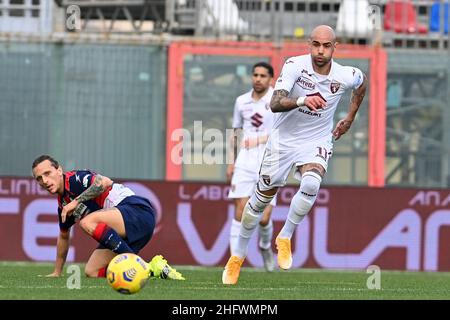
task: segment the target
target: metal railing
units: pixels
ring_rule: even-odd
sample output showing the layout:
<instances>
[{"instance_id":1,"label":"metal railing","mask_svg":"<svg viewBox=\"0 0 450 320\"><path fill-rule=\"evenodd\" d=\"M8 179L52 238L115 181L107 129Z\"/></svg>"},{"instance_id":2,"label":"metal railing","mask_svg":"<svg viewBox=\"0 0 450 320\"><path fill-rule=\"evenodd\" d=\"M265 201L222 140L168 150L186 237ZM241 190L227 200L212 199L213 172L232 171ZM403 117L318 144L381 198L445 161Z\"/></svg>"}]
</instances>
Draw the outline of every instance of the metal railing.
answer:
<instances>
[{"instance_id":1,"label":"metal railing","mask_svg":"<svg viewBox=\"0 0 450 320\"><path fill-rule=\"evenodd\" d=\"M438 1L424 0L412 0L416 29L405 32L397 30L385 30L396 14L397 6L392 7L389 0L219 0L167 0L171 7L168 17L170 31L176 33L191 34L202 37L228 37L270 40L277 42L283 39L293 39L306 37L317 24L327 24L338 29L338 36L346 42L367 44L376 41L382 41L384 45L389 47L442 48L447 48L448 37L444 32L444 15L441 14L441 30L429 32L431 8ZM400 7L405 24L409 22L406 16L413 14L410 7L406 4ZM393 14L389 18L384 15L388 3ZM446 0L440 0L442 5L441 12Z\"/></svg>"},{"instance_id":2,"label":"metal railing","mask_svg":"<svg viewBox=\"0 0 450 320\"><path fill-rule=\"evenodd\" d=\"M193 35L199 37L273 41L292 40L305 38L317 24L327 24L335 27L340 41L344 42L368 44L377 41L388 47L415 48L429 48L444 49L448 47L448 34L444 33L444 14L440 15L439 31L429 30L432 8L439 1L443 9L448 0L412 0L417 25L423 27L425 31L399 32L385 29L385 25L390 23L386 19L386 9L391 0L78 0L40 1L24 0L24 4L13 4L8 0L2 0L0 4L0 32L47 33L55 32L65 28L64 24L70 15L66 11L71 5L79 8L81 27L76 31L97 33L174 34ZM42 19L43 6L47 8L55 3L61 6L58 10L45 10L48 18ZM36 21L30 23L39 16L41 20L40 28L35 27ZM406 17L407 6L403 6L400 10L406 10L402 16ZM58 26L52 28L52 20L57 22ZM27 28L27 24L35 26Z\"/></svg>"}]
</instances>

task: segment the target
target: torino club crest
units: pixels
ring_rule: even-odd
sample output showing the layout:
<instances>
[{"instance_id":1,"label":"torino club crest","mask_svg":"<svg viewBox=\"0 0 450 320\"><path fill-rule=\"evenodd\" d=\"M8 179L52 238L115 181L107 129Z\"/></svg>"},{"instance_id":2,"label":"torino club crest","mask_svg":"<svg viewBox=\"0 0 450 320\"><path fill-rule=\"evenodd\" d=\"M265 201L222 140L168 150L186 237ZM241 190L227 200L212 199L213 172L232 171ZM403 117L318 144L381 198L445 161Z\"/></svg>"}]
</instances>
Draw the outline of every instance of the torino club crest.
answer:
<instances>
[{"instance_id":1,"label":"torino club crest","mask_svg":"<svg viewBox=\"0 0 450 320\"><path fill-rule=\"evenodd\" d=\"M339 89L341 85L340 83L336 81L332 81L330 85L330 89L333 94L335 94Z\"/></svg>"}]
</instances>

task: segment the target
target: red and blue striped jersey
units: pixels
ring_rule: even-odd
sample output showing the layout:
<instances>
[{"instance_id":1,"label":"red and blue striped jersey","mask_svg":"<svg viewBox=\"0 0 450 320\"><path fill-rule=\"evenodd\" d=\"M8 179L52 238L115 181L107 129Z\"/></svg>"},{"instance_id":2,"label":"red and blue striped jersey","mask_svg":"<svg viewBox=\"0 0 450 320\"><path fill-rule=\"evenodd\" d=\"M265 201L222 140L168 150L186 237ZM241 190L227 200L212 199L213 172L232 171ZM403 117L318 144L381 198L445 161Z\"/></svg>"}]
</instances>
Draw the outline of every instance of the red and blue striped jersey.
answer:
<instances>
[{"instance_id":1,"label":"red and blue striped jersey","mask_svg":"<svg viewBox=\"0 0 450 320\"><path fill-rule=\"evenodd\" d=\"M94 181L97 174L90 170L74 170L63 173L64 185L64 191L63 195L58 196L58 211L59 225L61 230L68 230L76 221L74 215L67 217L65 222L62 224L61 216L62 208L80 195L91 186ZM87 209L83 216L92 212L105 208L110 208L116 206L125 198L135 194L132 190L120 184L114 183L114 184L97 197L93 199L83 202Z\"/></svg>"}]
</instances>

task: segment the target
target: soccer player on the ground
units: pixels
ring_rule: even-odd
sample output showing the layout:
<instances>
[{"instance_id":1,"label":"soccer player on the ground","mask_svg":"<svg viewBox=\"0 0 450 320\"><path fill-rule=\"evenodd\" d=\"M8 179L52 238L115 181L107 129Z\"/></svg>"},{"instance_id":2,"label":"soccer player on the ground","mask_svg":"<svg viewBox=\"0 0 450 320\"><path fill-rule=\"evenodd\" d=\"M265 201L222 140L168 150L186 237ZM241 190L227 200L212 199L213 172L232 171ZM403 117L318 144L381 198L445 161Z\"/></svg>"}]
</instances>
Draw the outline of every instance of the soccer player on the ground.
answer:
<instances>
[{"instance_id":1,"label":"soccer player on the ground","mask_svg":"<svg viewBox=\"0 0 450 320\"><path fill-rule=\"evenodd\" d=\"M235 254L244 206L253 192L259 177L259 170L264 150L273 122L273 114L269 106L273 91L271 84L274 74L272 66L265 62L257 62L252 69L252 89L236 99L234 108L233 121L234 136L230 142L230 146L233 163L227 165L227 179L232 182L229 197L235 199L235 215L231 225L230 236L230 246L231 256ZM274 260L271 244L273 233L273 224L271 218L272 207L277 203L275 197L266 208L259 223L259 248L261 252L266 270L273 271L274 267ZM243 136L240 146L237 144L240 132ZM236 159L237 148L240 147L239 152Z\"/></svg>"},{"instance_id":2,"label":"soccer player on the ground","mask_svg":"<svg viewBox=\"0 0 450 320\"><path fill-rule=\"evenodd\" d=\"M99 243L98 247L94 250L85 267L85 274L89 277L106 277L106 267L115 255L125 253L138 253L151 239L155 225L154 209L149 201L145 198L138 196L129 188L117 183L106 177L89 170L75 170L64 173L62 166L53 158L47 155L42 155L35 159L32 165L33 175L41 187L45 188L51 194L58 195L58 214L60 231L57 243L57 254L54 272L47 276L54 277L59 277L62 273L69 247L69 230L77 221L84 231ZM149 263L150 276L180 280L184 280L183 276L167 264L167 262L161 255L157 255Z\"/></svg>"},{"instance_id":3,"label":"soccer player on the ground","mask_svg":"<svg viewBox=\"0 0 450 320\"><path fill-rule=\"evenodd\" d=\"M287 218L283 227L276 239L278 254L278 265L285 270L291 268L292 262L291 245L290 240L297 226L313 206L330 158L332 154L333 136L336 141L349 130L365 94L367 83L365 75L357 68L340 65L332 59L336 44L335 32L330 26L320 25L313 30L309 38L310 54L288 58L276 83L270 106L276 114L271 135L268 140L260 172L260 178L256 189L244 208L242 221L236 253L229 258L222 276L222 283L227 284L237 284L241 266L247 254L248 242L257 225L260 215L275 195L279 187L284 186L292 166L296 167L296 177L300 179L299 191L295 194L291 202ZM339 101L345 91L353 88L350 105L346 117L340 120L333 130L333 117Z\"/></svg>"}]
</instances>

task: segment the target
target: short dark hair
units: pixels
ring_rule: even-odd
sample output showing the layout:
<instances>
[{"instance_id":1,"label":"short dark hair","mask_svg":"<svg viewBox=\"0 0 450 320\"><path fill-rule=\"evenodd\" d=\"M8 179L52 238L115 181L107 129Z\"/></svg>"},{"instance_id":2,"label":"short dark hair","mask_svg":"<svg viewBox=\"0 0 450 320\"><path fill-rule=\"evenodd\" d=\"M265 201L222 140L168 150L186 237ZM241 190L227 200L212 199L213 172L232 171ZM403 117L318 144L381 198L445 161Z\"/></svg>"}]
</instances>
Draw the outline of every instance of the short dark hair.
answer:
<instances>
[{"instance_id":1,"label":"short dark hair","mask_svg":"<svg viewBox=\"0 0 450 320\"><path fill-rule=\"evenodd\" d=\"M274 77L274 72L273 68L269 63L265 62L259 62L253 65L252 73L258 67L262 67L266 68L268 72L271 77Z\"/></svg>"},{"instance_id":2,"label":"short dark hair","mask_svg":"<svg viewBox=\"0 0 450 320\"><path fill-rule=\"evenodd\" d=\"M41 155L34 160L32 165L32 169L34 169L37 165L46 160L49 160L52 166L58 169L60 165L59 164L57 160L56 160L52 157L48 155Z\"/></svg>"}]
</instances>

